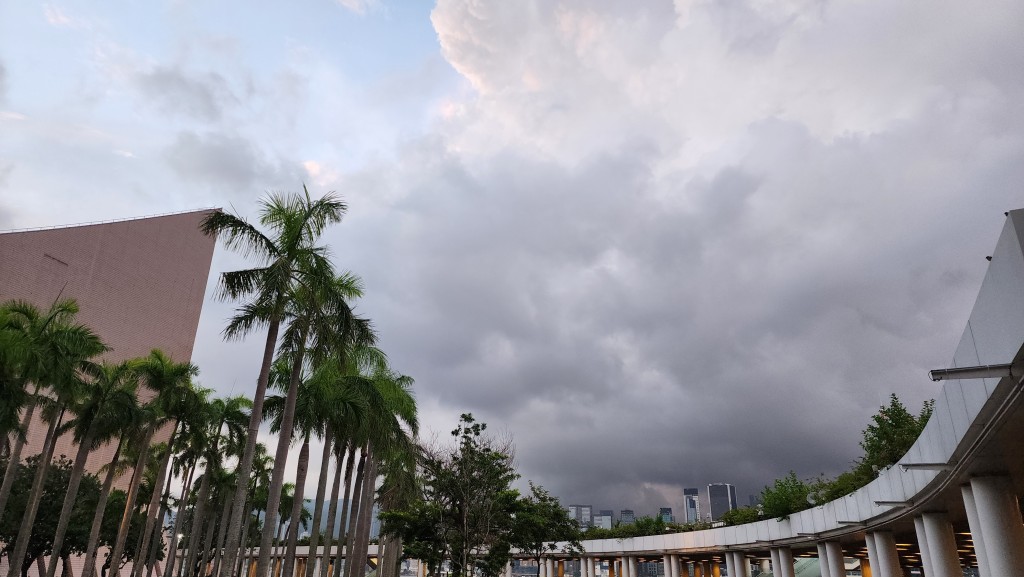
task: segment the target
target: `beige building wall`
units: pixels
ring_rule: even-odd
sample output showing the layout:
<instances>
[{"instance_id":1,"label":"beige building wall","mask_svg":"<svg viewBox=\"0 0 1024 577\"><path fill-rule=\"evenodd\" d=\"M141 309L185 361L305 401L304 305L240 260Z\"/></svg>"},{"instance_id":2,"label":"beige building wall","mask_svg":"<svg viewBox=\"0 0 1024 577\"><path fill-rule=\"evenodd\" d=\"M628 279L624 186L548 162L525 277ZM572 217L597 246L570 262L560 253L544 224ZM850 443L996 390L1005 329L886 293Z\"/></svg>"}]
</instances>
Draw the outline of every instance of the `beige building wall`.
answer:
<instances>
[{"instance_id":1,"label":"beige building wall","mask_svg":"<svg viewBox=\"0 0 1024 577\"><path fill-rule=\"evenodd\" d=\"M92 328L112 350L102 357L111 362L147 355L154 348L161 349L177 362L190 361L216 240L199 231L199 223L211 210L191 212L97 224L0 233L0 301L24 299L45 310L60 296L74 298L80 306L79 320ZM46 428L42 422L33 422L23 458L40 452ZM108 446L91 453L87 468L94 473L111 459L114 447ZM76 448L67 436L59 441L55 453L73 458ZM129 482L126 474L117 483L123 487Z\"/></svg>"}]
</instances>

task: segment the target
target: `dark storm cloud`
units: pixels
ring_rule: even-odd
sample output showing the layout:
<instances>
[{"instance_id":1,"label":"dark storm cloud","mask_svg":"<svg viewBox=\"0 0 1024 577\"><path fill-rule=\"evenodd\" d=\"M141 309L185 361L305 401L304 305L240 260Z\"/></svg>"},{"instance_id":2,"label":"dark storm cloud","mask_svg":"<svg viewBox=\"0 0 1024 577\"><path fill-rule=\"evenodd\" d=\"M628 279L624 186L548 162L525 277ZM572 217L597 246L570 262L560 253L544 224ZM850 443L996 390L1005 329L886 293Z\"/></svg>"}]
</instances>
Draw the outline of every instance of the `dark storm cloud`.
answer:
<instances>
[{"instance_id":1,"label":"dark storm cloud","mask_svg":"<svg viewBox=\"0 0 1024 577\"><path fill-rule=\"evenodd\" d=\"M142 97L163 112L182 115L203 121L210 122L220 120L225 108L237 106L240 102L233 92L228 80L218 72L209 72L201 74L190 74L174 66L157 66L150 70L137 73L135 82Z\"/></svg>"}]
</instances>

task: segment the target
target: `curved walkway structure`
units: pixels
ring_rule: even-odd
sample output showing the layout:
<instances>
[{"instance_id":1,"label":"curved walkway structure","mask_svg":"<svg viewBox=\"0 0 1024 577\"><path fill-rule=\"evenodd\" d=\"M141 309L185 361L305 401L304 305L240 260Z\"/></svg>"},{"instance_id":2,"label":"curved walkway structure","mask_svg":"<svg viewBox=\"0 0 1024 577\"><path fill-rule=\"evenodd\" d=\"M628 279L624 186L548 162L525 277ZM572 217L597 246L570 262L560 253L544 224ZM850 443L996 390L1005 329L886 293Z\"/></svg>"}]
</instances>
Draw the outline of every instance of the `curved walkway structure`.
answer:
<instances>
[{"instance_id":1,"label":"curved walkway structure","mask_svg":"<svg viewBox=\"0 0 1024 577\"><path fill-rule=\"evenodd\" d=\"M820 558L823 577L846 577L845 558L860 558L864 576L903 577L909 568L921 568L926 577L962 577L964 567L976 567L982 577L1024 576L1024 528L1018 497L1024 493L1024 401L1021 388L1024 362L1024 209L1009 212L968 323L948 369L932 371L932 378L942 384L936 387L934 412L920 437L897 465L883 471L875 481L846 497L779 519L708 530L626 539L583 541L585 553L579 564L581 577L596 577L595 562L610 562L610 577L639 577L638 562L664 562L664 577L720 577L723 566L730 577L750 577L753 566L783 577L794 577L794 557L813 556ZM541 564L541 577L561 576L566 556L552 555Z\"/></svg>"}]
</instances>

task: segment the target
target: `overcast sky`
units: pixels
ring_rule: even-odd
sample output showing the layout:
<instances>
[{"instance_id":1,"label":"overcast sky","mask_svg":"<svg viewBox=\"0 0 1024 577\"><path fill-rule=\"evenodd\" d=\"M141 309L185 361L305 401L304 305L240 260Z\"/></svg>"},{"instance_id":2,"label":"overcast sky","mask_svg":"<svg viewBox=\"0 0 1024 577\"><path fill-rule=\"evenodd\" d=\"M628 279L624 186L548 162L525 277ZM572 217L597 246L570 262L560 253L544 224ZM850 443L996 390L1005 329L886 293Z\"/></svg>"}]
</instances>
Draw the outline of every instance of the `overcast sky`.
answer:
<instances>
[{"instance_id":1,"label":"overcast sky","mask_svg":"<svg viewBox=\"0 0 1024 577\"><path fill-rule=\"evenodd\" d=\"M414 377L425 428L446 436L462 411L514 436L521 472L569 502L650 513L661 505L682 509L681 487L731 481L741 499L790 469L805 477L841 472L859 454L858 439L870 416L893 391L915 410L939 389L925 374L952 358L1006 211L1024 206L1024 4L1018 0L901 2L887 0L565 1L454 0L420 1L316 0L287 3L171 0L166 2L4 2L0 7L0 229L65 224L217 206L251 216L266 190L338 191L351 206L345 222L326 234L338 266L363 276L367 289L358 311L374 319L395 369ZM204 384L235 395L253 391L262 338L222 344L219 333L231 305L207 299L194 351ZM243 262L218 248L213 275Z\"/></svg>"}]
</instances>

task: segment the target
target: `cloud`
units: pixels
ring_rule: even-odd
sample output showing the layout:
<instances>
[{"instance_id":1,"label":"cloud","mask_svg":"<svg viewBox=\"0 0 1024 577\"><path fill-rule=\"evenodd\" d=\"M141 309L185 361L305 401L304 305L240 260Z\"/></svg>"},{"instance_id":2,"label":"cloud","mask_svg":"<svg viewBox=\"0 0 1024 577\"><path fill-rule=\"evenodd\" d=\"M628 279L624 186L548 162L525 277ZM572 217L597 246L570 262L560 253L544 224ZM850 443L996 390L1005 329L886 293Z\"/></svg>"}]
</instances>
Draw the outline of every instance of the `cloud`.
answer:
<instances>
[{"instance_id":1,"label":"cloud","mask_svg":"<svg viewBox=\"0 0 1024 577\"><path fill-rule=\"evenodd\" d=\"M5 65L0 61L0 104L6 102L8 90L8 82L7 71Z\"/></svg>"},{"instance_id":2,"label":"cloud","mask_svg":"<svg viewBox=\"0 0 1024 577\"><path fill-rule=\"evenodd\" d=\"M858 453L857 440L869 417L892 391L914 406L935 393L924 373L946 362L959 335L1003 210L1018 202L1015 183L1024 178L1024 121L1013 107L1024 73L980 71L965 54L1000 54L999 62L1018 62L1022 52L1009 29L1017 5L1000 3L1002 18L949 4L949 15L924 21L916 11L877 3L739 3L729 8L707 3L629 7L588 2L518 4L441 0L432 16L446 58L476 89L452 106L435 134L408 143L397 162L350 178L363 197L389 199L388 219L349 220L373 256L350 263L368 279L368 304L398 368L416 376L424 395L515 432L523 472L569 500L607 508L681 506L677 487L732 481L744 496L792 469L805 476L842 471Z\"/></svg>"},{"instance_id":3,"label":"cloud","mask_svg":"<svg viewBox=\"0 0 1024 577\"><path fill-rule=\"evenodd\" d=\"M211 132L197 133L185 131L178 134L175 139L163 152L164 159L177 176L187 183L198 184L229 193L244 193L251 198L255 191L270 189L293 189L301 182L304 173L300 165L269 155L248 140L238 135Z\"/></svg>"},{"instance_id":4,"label":"cloud","mask_svg":"<svg viewBox=\"0 0 1024 577\"><path fill-rule=\"evenodd\" d=\"M178 114L209 122L220 120L225 106L239 105L239 100L233 93L228 81L221 74L214 72L196 75L190 75L174 66L155 66L150 70L138 73L134 79L142 97L167 113Z\"/></svg>"},{"instance_id":5,"label":"cloud","mask_svg":"<svg viewBox=\"0 0 1024 577\"><path fill-rule=\"evenodd\" d=\"M363 16L369 8L377 7L378 3L378 0L336 0L338 4L350 11Z\"/></svg>"}]
</instances>

